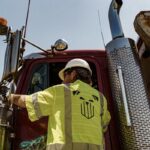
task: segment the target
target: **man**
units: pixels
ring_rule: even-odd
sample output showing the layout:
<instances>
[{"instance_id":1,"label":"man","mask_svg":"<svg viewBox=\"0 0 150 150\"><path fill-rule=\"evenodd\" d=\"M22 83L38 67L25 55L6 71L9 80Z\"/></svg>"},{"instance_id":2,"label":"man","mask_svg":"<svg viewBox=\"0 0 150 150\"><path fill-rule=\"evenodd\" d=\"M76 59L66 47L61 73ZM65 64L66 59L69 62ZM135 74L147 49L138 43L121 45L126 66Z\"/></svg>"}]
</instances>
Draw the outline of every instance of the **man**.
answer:
<instances>
[{"instance_id":1,"label":"man","mask_svg":"<svg viewBox=\"0 0 150 150\"><path fill-rule=\"evenodd\" d=\"M91 87L92 83L91 77L92 75L92 71L89 65L86 61L82 59L77 58L69 61L66 65L64 69L59 72L59 76L64 83L50 87L42 91L35 93L31 95L23 95L11 94L10 99L11 103L16 104L16 105L27 109L30 121L34 121L37 120L44 116L48 116L49 117L47 137L47 146L46 150L100 150L104 149L103 140L103 134L107 129L110 119L110 115L107 109L107 103L105 97L101 94L95 89Z\"/></svg>"}]
</instances>

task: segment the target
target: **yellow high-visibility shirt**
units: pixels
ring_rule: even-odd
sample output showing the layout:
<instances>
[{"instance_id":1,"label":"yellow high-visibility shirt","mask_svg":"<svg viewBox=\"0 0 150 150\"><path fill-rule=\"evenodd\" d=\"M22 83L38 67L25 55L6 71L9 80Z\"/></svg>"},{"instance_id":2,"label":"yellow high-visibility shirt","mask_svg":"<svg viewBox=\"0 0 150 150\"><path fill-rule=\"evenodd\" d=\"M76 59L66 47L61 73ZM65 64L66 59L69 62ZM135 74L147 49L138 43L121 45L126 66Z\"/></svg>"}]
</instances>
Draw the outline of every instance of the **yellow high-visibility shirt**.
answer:
<instances>
[{"instance_id":1,"label":"yellow high-visibility shirt","mask_svg":"<svg viewBox=\"0 0 150 150\"><path fill-rule=\"evenodd\" d=\"M63 147L63 145L69 145L69 143L86 144L97 145L95 146L103 147L103 132L106 130L110 120L110 114L107 108L107 102L104 96L97 90L93 88L89 85L79 80L76 81L68 85L62 84L53 86L42 91L26 96L26 105L29 117L31 121L35 121L44 116L49 116L48 126L47 141L47 149L51 149L49 147L56 149L52 146L55 144L60 146L58 147ZM71 150L71 148L68 149Z\"/></svg>"}]
</instances>

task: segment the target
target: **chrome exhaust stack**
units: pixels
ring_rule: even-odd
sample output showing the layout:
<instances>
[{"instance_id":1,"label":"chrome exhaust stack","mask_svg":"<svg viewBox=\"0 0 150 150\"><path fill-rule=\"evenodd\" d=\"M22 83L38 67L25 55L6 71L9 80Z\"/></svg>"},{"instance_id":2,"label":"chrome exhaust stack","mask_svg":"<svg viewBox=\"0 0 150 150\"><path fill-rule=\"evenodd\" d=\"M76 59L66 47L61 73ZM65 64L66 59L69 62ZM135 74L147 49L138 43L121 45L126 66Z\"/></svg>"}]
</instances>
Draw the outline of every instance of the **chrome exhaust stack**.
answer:
<instances>
[{"instance_id":1,"label":"chrome exhaust stack","mask_svg":"<svg viewBox=\"0 0 150 150\"><path fill-rule=\"evenodd\" d=\"M111 32L113 40L106 45L106 49L108 58L109 68L109 72L111 83L112 93L115 104L115 107L118 119L117 123L120 130L120 138L121 142L122 150L137 150L150 149L150 102L148 98L148 93L144 82L137 52L135 42L131 39L125 37L121 26L121 22L119 16L119 12L122 4L122 0L112 0L109 10L109 19Z\"/></svg>"},{"instance_id":2,"label":"chrome exhaust stack","mask_svg":"<svg viewBox=\"0 0 150 150\"><path fill-rule=\"evenodd\" d=\"M112 37L114 39L120 37L124 37L124 34L122 29L121 22L119 16L120 9L122 5L122 1L113 0L110 5L109 10L109 16L108 14L110 26Z\"/></svg>"}]
</instances>

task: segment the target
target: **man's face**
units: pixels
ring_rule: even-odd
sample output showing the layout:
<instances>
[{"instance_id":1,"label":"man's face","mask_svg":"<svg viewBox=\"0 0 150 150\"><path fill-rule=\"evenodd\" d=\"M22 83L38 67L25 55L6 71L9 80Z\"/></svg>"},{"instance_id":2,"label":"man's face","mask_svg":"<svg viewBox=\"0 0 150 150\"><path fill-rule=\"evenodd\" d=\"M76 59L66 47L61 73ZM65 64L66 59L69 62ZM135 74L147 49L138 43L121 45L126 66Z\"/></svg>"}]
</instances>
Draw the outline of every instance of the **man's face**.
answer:
<instances>
[{"instance_id":1,"label":"man's face","mask_svg":"<svg viewBox=\"0 0 150 150\"><path fill-rule=\"evenodd\" d=\"M64 79L63 83L71 83L75 81L76 77L76 71L74 70L71 72L64 72Z\"/></svg>"}]
</instances>

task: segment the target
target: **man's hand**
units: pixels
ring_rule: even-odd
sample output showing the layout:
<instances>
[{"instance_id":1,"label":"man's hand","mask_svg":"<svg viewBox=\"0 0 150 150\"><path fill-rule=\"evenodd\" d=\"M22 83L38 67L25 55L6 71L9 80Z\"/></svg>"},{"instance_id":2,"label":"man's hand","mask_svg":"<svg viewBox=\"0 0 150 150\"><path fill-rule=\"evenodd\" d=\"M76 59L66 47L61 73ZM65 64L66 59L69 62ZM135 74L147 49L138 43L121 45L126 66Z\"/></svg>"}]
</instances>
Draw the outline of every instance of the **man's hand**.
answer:
<instances>
[{"instance_id":1,"label":"man's hand","mask_svg":"<svg viewBox=\"0 0 150 150\"><path fill-rule=\"evenodd\" d=\"M4 99L9 99L10 97L10 92L11 94L10 89L11 88L9 88L5 85L1 85L0 88L0 96L1 94Z\"/></svg>"}]
</instances>

